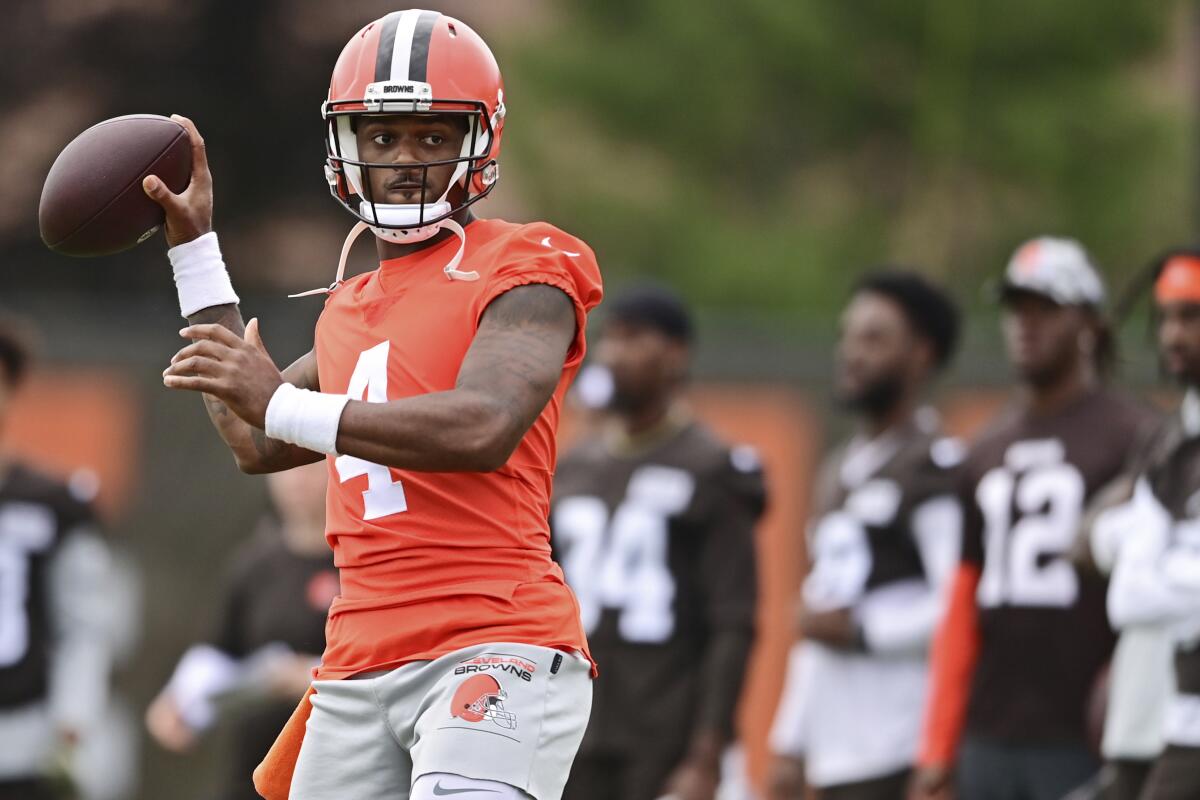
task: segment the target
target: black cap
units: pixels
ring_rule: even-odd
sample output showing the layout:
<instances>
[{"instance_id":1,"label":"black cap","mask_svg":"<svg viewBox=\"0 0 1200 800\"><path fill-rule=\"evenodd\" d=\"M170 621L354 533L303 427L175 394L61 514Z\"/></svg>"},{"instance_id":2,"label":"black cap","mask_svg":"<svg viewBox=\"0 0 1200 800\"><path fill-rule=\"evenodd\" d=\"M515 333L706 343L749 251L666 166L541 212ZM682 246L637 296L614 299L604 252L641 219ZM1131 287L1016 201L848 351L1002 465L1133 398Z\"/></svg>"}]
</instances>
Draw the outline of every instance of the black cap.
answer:
<instances>
[{"instance_id":1,"label":"black cap","mask_svg":"<svg viewBox=\"0 0 1200 800\"><path fill-rule=\"evenodd\" d=\"M694 327L687 307L679 295L666 287L654 284L643 284L625 289L607 304L608 320L652 328L672 339L688 344L694 340Z\"/></svg>"}]
</instances>

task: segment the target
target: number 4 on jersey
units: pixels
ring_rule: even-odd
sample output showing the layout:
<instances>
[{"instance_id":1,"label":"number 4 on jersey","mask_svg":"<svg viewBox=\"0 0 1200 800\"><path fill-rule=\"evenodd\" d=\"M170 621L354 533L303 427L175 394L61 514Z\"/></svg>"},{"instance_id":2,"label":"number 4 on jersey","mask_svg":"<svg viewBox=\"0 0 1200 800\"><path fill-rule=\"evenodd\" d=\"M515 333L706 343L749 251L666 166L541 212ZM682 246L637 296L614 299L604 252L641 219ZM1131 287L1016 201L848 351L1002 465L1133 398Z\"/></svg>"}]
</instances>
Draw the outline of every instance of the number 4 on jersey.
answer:
<instances>
[{"instance_id":1,"label":"number 4 on jersey","mask_svg":"<svg viewBox=\"0 0 1200 800\"><path fill-rule=\"evenodd\" d=\"M407 503L405 493L401 482L393 479L389 468L354 456L342 455L336 459L335 464L341 483L366 474L368 481L368 489L362 492L364 503L363 520L371 520L407 511ZM351 398L380 403L387 402L388 374L387 370L390 342L385 341L361 353L349 382L347 393Z\"/></svg>"}]
</instances>

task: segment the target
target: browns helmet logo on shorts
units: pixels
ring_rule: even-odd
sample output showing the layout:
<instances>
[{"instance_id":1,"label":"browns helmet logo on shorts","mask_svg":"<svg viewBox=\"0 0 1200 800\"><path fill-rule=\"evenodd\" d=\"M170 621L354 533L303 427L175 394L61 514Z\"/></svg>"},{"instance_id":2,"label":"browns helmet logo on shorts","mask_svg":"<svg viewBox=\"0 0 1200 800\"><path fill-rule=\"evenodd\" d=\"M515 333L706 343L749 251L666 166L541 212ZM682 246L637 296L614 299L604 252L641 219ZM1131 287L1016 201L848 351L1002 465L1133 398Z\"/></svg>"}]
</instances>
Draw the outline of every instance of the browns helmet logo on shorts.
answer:
<instances>
[{"instance_id":1,"label":"browns helmet logo on shorts","mask_svg":"<svg viewBox=\"0 0 1200 800\"><path fill-rule=\"evenodd\" d=\"M517 726L516 714L505 710L504 705L507 695L495 677L485 674L480 674L471 677L462 682L456 690L451 702L451 715L471 723L476 723L489 720L498 726L510 730L515 730Z\"/></svg>"}]
</instances>

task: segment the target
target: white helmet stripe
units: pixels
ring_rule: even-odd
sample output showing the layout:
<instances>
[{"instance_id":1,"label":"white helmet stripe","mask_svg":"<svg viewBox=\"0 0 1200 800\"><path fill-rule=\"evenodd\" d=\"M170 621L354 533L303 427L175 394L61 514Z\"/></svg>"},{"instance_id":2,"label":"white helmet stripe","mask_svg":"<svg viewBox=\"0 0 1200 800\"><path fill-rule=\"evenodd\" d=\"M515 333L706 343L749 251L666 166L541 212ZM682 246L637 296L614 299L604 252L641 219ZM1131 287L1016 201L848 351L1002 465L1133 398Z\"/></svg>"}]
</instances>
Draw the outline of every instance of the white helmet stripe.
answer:
<instances>
[{"instance_id":1,"label":"white helmet stripe","mask_svg":"<svg viewBox=\"0 0 1200 800\"><path fill-rule=\"evenodd\" d=\"M416 9L403 11L397 25L391 61L391 70L389 78L393 81L408 81L410 55L412 47L412 42L417 22L422 12Z\"/></svg>"},{"instance_id":2,"label":"white helmet stripe","mask_svg":"<svg viewBox=\"0 0 1200 800\"><path fill-rule=\"evenodd\" d=\"M404 12L397 11L389 14L380 20L381 29L379 43L376 55L375 82L390 80L392 58L397 25L398 21Z\"/></svg>"},{"instance_id":3,"label":"white helmet stripe","mask_svg":"<svg viewBox=\"0 0 1200 800\"><path fill-rule=\"evenodd\" d=\"M409 81L426 82L429 47L433 29L440 16L440 12L411 9L392 13L383 18L376 61L375 81Z\"/></svg>"}]
</instances>

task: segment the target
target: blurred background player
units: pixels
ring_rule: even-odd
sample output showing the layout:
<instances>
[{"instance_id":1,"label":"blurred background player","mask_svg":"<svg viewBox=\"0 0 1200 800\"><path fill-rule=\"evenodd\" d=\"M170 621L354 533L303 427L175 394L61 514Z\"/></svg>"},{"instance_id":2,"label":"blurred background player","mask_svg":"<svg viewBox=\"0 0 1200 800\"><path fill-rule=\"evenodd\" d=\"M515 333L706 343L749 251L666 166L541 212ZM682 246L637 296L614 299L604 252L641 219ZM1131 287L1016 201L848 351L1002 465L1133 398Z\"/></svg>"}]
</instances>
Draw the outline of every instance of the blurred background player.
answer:
<instances>
[{"instance_id":1,"label":"blurred background player","mask_svg":"<svg viewBox=\"0 0 1200 800\"><path fill-rule=\"evenodd\" d=\"M823 800L903 800L915 757L927 682L927 649L942 612L945 590L958 558L962 510L955 495L955 468L962 458L962 444L940 436L936 412L922 404L932 379L948 364L958 340L959 313L945 293L916 274L890 271L873 273L860 281L842 316L835 385L839 404L859 418L857 434L826 458L816 488L808 551L811 567L799 600L799 629L804 641L794 646L788 679L771 738L776 757L769 786L771 800L802 800L808 782Z\"/></svg>"},{"instance_id":2,"label":"blurred background player","mask_svg":"<svg viewBox=\"0 0 1200 800\"><path fill-rule=\"evenodd\" d=\"M593 654L602 669L595 686L592 716L564 795L569 800L652 800L664 796L686 800L712 800L720 779L721 756L734 735L734 714L754 636L756 602L755 525L764 509L765 491L757 455L748 448L727 446L690 413L681 396L690 368L694 325L681 299L661 287L633 287L610 303L596 351L597 362L611 375L608 421L563 458L555 478L552 526L555 554L578 598Z\"/></svg>"},{"instance_id":3,"label":"blurred background player","mask_svg":"<svg viewBox=\"0 0 1200 800\"><path fill-rule=\"evenodd\" d=\"M113 561L89 502L95 488L67 485L9 457L0 457L0 800L49 800L81 789L71 786L75 752L81 741L101 733L115 737L120 733L99 731L108 711L110 671L114 655ZM7 320L0 325L0 426L29 367L31 354L26 332Z\"/></svg>"},{"instance_id":4,"label":"blurred background player","mask_svg":"<svg viewBox=\"0 0 1200 800\"><path fill-rule=\"evenodd\" d=\"M1140 443L1125 474L1104 492L1083 531L1081 562L1099 569L1103 574L1120 576L1109 587L1108 615L1119 636L1108 675L1102 747L1106 765L1097 786L1097 795L1104 800L1138 800L1151 768L1164 749L1165 717L1174 682L1172 661L1173 647L1171 628L1175 609L1168 603L1155 602L1154 586L1139 586L1139 580L1152 574L1145 570L1148 560L1157 557L1166 543L1168 516L1147 485L1138 486L1138 481L1152 468L1161 480L1170 475L1186 483L1180 464L1168 462L1195 433L1187 430L1182 407ZM1186 387L1200 382L1200 330L1195 325L1200 298L1189 297L1191 266L1198 262L1200 251L1186 248L1170 250L1154 261L1152 278L1168 275L1154 293L1157 313L1159 358L1161 369Z\"/></svg>"},{"instance_id":5,"label":"blurred background player","mask_svg":"<svg viewBox=\"0 0 1200 800\"><path fill-rule=\"evenodd\" d=\"M146 725L160 745L175 752L188 751L216 719L223 705L238 704L231 715L233 735L220 790L220 800L259 800L249 776L268 750L311 681L311 672L324 649L324 629L328 608L338 590L337 572L325 536L326 467L317 463L269 475L267 481L276 518L267 521L234 558L215 634L209 643L194 645L184 654L171 679L146 712Z\"/></svg>"},{"instance_id":6,"label":"blurred background player","mask_svg":"<svg viewBox=\"0 0 1200 800\"><path fill-rule=\"evenodd\" d=\"M1122 689L1132 698L1121 706L1140 699L1147 705L1142 714L1163 724L1161 738L1145 730L1141 737L1152 745L1165 739L1166 747L1151 768L1146 758L1124 764L1108 797L1171 800L1200 797L1200 542L1196 521L1200 513L1200 331L1200 250L1182 249L1167 254L1157 264L1154 299L1158 316L1158 340L1163 369L1188 389L1177 413L1165 424L1144 451L1131 501L1110 511L1097 522L1097 549L1111 551L1113 564L1107 607L1114 620L1145 629L1153 638L1138 662L1132 662ZM1168 629L1167 642L1174 646L1174 693L1162 686L1162 654L1158 653L1163 625ZM1115 695L1110 702L1110 715L1122 697Z\"/></svg>"},{"instance_id":7,"label":"blurred background player","mask_svg":"<svg viewBox=\"0 0 1200 800\"><path fill-rule=\"evenodd\" d=\"M949 607L934 649L933 678L914 797L945 796L956 764L958 796L967 800L1056 800L1087 781L1099 769L1085 721L1089 696L1112 651L1114 639L1105 614L1103 582L1096 576L1079 574L1067 557L1089 499L1119 474L1150 417L1145 409L1104 384L1104 372L1112 357L1111 339L1101 311L1105 296L1101 279L1082 247L1072 240L1043 237L1023 244L1008 264L1002 287L1002 329L1008 357L1019 378L1019 395L972 446L964 466L963 499L965 513L962 561L955 576Z\"/></svg>"},{"instance_id":8,"label":"blurred background player","mask_svg":"<svg viewBox=\"0 0 1200 800\"><path fill-rule=\"evenodd\" d=\"M1153 763L1163 751L1165 713L1173 682L1170 620L1165 611L1150 605L1115 603L1110 583L1107 619L1118 636L1111 662L1094 698L1089 713L1089 726L1103 713L1103 729L1099 750L1106 764L1095 782L1077 795L1080 800L1138 800ZM1094 569L1109 579L1121 560L1141 552L1163 534L1156 532L1160 518L1157 504L1145 504L1146 492L1135 493L1136 479L1146 467L1145 461L1159 449L1154 442L1163 435L1156 430L1136 445L1128 471L1102 492L1085 517L1077 557L1082 569ZM1077 800L1076 792L1068 800Z\"/></svg>"}]
</instances>

